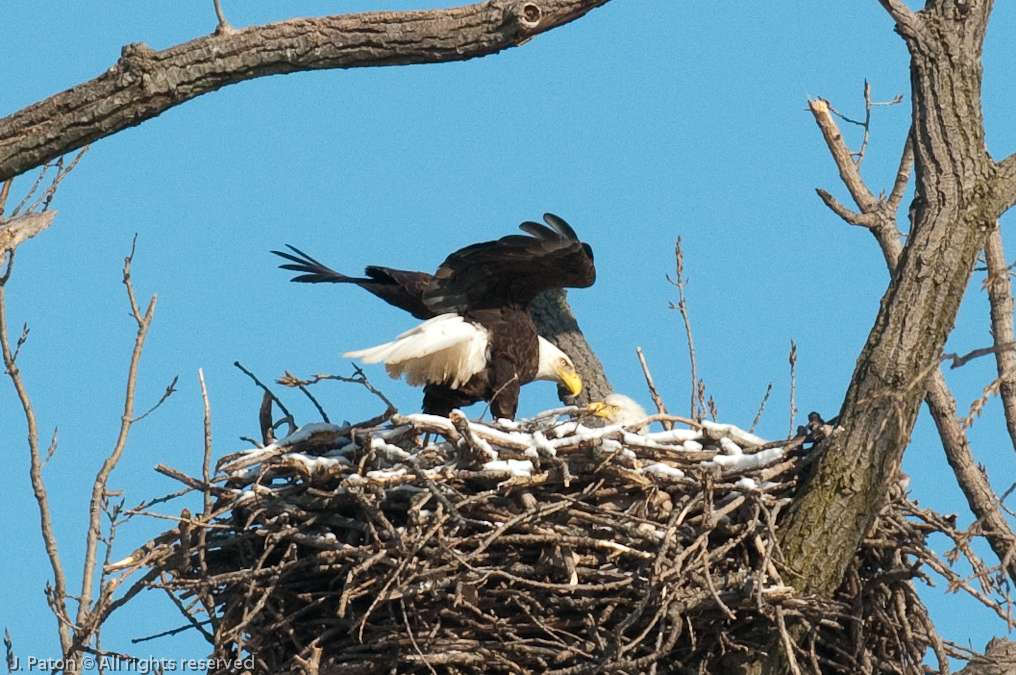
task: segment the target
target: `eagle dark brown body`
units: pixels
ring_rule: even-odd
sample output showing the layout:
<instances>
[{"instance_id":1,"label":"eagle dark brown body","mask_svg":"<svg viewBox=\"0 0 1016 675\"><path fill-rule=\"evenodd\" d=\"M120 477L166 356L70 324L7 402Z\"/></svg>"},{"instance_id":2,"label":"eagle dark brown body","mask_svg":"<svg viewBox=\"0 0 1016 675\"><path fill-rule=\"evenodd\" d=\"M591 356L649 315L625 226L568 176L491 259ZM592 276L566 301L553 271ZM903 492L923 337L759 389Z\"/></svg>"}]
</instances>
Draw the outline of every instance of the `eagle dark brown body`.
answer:
<instances>
[{"instance_id":1,"label":"eagle dark brown body","mask_svg":"<svg viewBox=\"0 0 1016 675\"><path fill-rule=\"evenodd\" d=\"M428 381L424 388L423 412L447 416L451 410L481 400L490 401L493 416L514 419L521 386L537 378L543 346L529 312L529 302L542 291L564 287L589 287L596 279L591 247L580 241L565 221L549 213L543 217L550 227L527 221L519 227L529 235L510 235L494 241L475 244L450 254L433 275L375 266L366 267L365 278L350 277L334 271L294 247L289 247L295 254L273 251L291 262L280 267L303 273L292 281L312 283L353 283L424 321L453 313L488 331L487 358L484 368L455 388L446 382Z\"/></svg>"}]
</instances>

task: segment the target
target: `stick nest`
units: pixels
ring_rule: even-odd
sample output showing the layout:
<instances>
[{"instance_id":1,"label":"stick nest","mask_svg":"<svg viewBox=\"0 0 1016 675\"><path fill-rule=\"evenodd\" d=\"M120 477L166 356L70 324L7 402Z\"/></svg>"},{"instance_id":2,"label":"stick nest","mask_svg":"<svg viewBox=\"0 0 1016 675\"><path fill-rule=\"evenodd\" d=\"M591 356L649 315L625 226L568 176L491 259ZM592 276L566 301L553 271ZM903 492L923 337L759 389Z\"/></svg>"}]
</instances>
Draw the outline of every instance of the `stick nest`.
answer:
<instances>
[{"instance_id":1,"label":"stick nest","mask_svg":"<svg viewBox=\"0 0 1016 675\"><path fill-rule=\"evenodd\" d=\"M488 424L464 419L394 414L386 422L353 426L307 425L281 441L222 459L213 480L199 480L162 468L207 496L203 515L182 514L181 524L118 565L151 568L152 585L167 589L189 621L213 643L215 657L254 657L256 673L654 673L737 672L754 647L802 629L807 636L795 654L799 672L919 673L929 645L942 660L954 651L939 640L911 582L931 558L924 536L943 527L896 489L833 601L798 596L775 543L781 515L823 445L815 435L770 444L731 425L704 423L649 434L617 425L597 428L569 408L517 423Z\"/></svg>"}]
</instances>

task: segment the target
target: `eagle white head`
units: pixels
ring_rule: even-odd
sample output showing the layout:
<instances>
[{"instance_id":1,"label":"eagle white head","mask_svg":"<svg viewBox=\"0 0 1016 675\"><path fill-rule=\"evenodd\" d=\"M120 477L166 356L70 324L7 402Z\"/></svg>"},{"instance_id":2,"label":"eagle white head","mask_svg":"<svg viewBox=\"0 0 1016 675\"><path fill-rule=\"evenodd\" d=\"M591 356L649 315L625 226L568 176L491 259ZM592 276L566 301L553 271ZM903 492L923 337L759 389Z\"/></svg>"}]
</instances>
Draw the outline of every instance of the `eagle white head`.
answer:
<instances>
[{"instance_id":1,"label":"eagle white head","mask_svg":"<svg viewBox=\"0 0 1016 675\"><path fill-rule=\"evenodd\" d=\"M547 380L557 382L567 387L572 396L576 396L582 391L583 383L571 359L560 349L542 337L538 337L539 345L539 359L538 370L534 380Z\"/></svg>"},{"instance_id":2,"label":"eagle white head","mask_svg":"<svg viewBox=\"0 0 1016 675\"><path fill-rule=\"evenodd\" d=\"M611 423L626 426L634 424L643 420L648 416L644 408L635 401L627 396L615 393L607 396L602 401L590 403L587 408L594 416L604 418Z\"/></svg>"}]
</instances>

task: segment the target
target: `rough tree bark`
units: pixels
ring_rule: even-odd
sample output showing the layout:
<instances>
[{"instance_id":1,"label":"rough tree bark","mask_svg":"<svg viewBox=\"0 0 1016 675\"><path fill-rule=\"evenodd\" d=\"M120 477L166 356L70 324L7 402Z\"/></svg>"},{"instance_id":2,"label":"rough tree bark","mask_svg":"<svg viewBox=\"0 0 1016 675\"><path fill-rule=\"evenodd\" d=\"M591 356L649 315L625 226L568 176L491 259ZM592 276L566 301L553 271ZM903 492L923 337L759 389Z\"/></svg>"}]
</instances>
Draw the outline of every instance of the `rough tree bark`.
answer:
<instances>
[{"instance_id":1,"label":"rough tree bark","mask_svg":"<svg viewBox=\"0 0 1016 675\"><path fill-rule=\"evenodd\" d=\"M875 520L897 472L931 376L935 370L981 248L999 215L1014 203L1013 156L996 165L985 146L980 96L982 44L993 3L986 1L929 0L924 9L914 13L900 0L879 0L894 20L911 56L911 71L915 188L910 233L867 342L859 358L841 410L840 423L844 430L834 438L790 510L779 540L799 593L832 595L859 544ZM766 672L784 672L788 666L785 656L764 660Z\"/></svg>"},{"instance_id":2,"label":"rough tree bark","mask_svg":"<svg viewBox=\"0 0 1016 675\"><path fill-rule=\"evenodd\" d=\"M570 356L583 380L583 390L577 397L571 397L565 388L559 386L559 395L562 401L568 404L584 406L593 401L601 400L612 392L612 387L607 379L600 361L585 339L567 302L566 292L563 288L543 293L534 300L531 306L531 312L540 334Z\"/></svg>"},{"instance_id":3,"label":"rough tree bark","mask_svg":"<svg viewBox=\"0 0 1016 675\"><path fill-rule=\"evenodd\" d=\"M265 76L307 70L457 61L490 54L525 43L534 36L578 18L610 0L493 0L449 9L403 12L378 12L291 20L236 30L228 29L158 52L138 42L125 46L119 61L99 77L51 97L0 120L0 181L11 178L92 142L138 124L188 100L230 84Z\"/></svg>"}]
</instances>

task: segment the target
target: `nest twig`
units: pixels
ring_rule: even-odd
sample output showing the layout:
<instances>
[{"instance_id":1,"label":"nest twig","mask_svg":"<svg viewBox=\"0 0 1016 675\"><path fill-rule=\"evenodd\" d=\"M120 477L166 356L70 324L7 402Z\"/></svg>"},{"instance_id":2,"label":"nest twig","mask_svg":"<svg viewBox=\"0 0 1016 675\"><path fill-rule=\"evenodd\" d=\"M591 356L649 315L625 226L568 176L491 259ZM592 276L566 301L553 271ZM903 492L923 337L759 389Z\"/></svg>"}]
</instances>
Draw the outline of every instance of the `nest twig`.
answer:
<instances>
[{"instance_id":1,"label":"nest twig","mask_svg":"<svg viewBox=\"0 0 1016 675\"><path fill-rule=\"evenodd\" d=\"M254 660L256 673L673 673L733 670L768 634L798 623L809 629L804 647L795 647L796 666L801 672L920 673L929 646L943 659L960 654L937 636L910 580L924 576L922 564L934 558L923 540L941 526L897 491L856 559L834 601L799 596L783 577L776 537L781 507L788 504L821 444L804 437L771 444L733 426L702 422L701 428L641 434L619 427L588 428L563 411L507 426L420 415L398 416L379 426L308 425L282 441L220 460L212 509L149 545L137 560L160 573L158 586L175 595L194 626L214 625L213 657Z\"/></svg>"}]
</instances>

